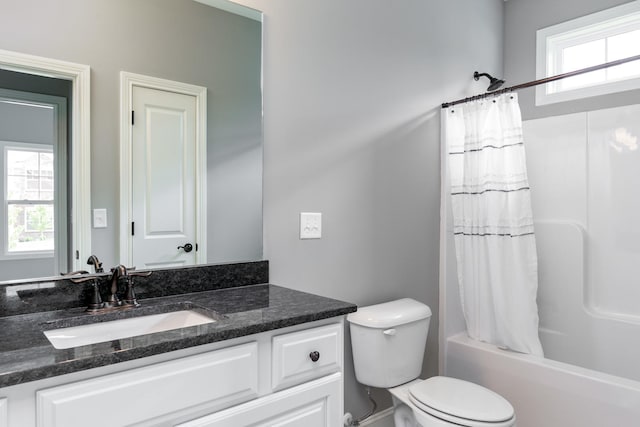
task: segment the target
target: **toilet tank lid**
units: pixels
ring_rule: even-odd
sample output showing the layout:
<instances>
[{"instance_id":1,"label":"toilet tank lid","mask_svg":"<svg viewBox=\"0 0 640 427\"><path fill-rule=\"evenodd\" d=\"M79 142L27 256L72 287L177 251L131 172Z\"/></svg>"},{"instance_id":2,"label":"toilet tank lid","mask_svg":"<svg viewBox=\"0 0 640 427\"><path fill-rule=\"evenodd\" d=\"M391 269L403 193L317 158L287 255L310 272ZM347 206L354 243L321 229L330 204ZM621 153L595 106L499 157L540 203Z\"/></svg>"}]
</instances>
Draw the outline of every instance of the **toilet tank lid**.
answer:
<instances>
[{"instance_id":1,"label":"toilet tank lid","mask_svg":"<svg viewBox=\"0 0 640 427\"><path fill-rule=\"evenodd\" d=\"M347 320L351 323L372 328L389 328L416 321L425 319L430 317L432 313L428 306L415 300L407 298L397 300L379 304L359 308L356 312L352 313L347 316Z\"/></svg>"}]
</instances>

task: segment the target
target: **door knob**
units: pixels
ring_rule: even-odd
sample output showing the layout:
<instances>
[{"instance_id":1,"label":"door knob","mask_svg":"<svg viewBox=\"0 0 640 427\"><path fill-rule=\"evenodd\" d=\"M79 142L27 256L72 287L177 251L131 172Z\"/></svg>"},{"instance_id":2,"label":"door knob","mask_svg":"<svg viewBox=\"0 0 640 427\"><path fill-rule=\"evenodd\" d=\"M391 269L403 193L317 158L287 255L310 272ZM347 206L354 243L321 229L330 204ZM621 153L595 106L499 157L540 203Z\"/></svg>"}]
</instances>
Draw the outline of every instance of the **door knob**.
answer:
<instances>
[{"instance_id":1,"label":"door knob","mask_svg":"<svg viewBox=\"0 0 640 427\"><path fill-rule=\"evenodd\" d=\"M186 244L182 246L178 246L177 249L182 249L187 253L192 251L193 249L193 245L190 243L186 243Z\"/></svg>"}]
</instances>

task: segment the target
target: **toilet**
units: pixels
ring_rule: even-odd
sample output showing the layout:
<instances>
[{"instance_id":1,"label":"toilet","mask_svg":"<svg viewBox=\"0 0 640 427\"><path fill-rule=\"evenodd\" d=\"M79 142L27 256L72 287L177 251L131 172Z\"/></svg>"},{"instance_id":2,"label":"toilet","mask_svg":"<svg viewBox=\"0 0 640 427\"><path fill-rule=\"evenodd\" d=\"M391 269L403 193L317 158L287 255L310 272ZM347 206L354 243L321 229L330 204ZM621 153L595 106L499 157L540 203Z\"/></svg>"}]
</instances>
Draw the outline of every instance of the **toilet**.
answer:
<instances>
[{"instance_id":1,"label":"toilet","mask_svg":"<svg viewBox=\"0 0 640 427\"><path fill-rule=\"evenodd\" d=\"M482 386L458 379L441 376L432 377L425 380L417 379L421 371L431 313L430 307L412 299L407 298L361 308L347 316L350 327L355 372L358 382L366 386L387 389L392 394L394 405L394 421L396 427L515 427L514 409L508 401L498 394Z\"/></svg>"}]
</instances>

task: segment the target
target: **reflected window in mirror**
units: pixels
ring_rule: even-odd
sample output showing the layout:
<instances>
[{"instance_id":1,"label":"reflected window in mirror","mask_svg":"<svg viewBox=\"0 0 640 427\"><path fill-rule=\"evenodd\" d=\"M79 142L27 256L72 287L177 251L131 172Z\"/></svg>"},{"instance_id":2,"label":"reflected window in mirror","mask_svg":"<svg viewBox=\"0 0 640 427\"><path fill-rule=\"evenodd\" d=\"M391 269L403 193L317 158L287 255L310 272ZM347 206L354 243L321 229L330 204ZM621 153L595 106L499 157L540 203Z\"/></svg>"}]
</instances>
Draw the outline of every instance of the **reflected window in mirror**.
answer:
<instances>
[{"instance_id":1,"label":"reflected window in mirror","mask_svg":"<svg viewBox=\"0 0 640 427\"><path fill-rule=\"evenodd\" d=\"M6 254L19 255L30 255L53 256L55 247L54 230L54 163L53 146L38 147L34 144L27 144L16 142L8 142L4 149L5 171L5 190L4 205L7 215L3 222L4 239Z\"/></svg>"},{"instance_id":2,"label":"reflected window in mirror","mask_svg":"<svg viewBox=\"0 0 640 427\"><path fill-rule=\"evenodd\" d=\"M20 85L10 84L2 80L4 88L0 88L0 151L2 170L0 177L3 196L0 212L0 240L2 247L0 254L0 280L11 280L33 277L35 271L44 276L53 276L68 270L67 213L67 169L66 165L67 139L67 98L29 91L7 89L6 86L23 89Z\"/></svg>"}]
</instances>

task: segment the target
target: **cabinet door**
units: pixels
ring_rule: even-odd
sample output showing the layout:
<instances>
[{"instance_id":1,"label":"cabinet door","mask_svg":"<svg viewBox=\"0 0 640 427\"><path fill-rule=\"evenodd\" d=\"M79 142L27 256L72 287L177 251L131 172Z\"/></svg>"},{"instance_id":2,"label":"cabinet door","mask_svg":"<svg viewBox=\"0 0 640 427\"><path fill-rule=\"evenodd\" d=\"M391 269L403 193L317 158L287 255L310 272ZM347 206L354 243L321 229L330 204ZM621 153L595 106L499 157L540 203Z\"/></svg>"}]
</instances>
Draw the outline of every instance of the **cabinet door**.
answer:
<instances>
[{"instance_id":1,"label":"cabinet door","mask_svg":"<svg viewBox=\"0 0 640 427\"><path fill-rule=\"evenodd\" d=\"M157 425L161 417L189 408L205 407L218 409L244 402L258 395L258 358L257 343L254 342L170 361L96 378L37 391L37 426L42 427L111 427L138 424L151 420Z\"/></svg>"},{"instance_id":2,"label":"cabinet door","mask_svg":"<svg viewBox=\"0 0 640 427\"><path fill-rule=\"evenodd\" d=\"M6 398L0 398L0 426L8 426L8 410L7 412L8 399Z\"/></svg>"},{"instance_id":3,"label":"cabinet door","mask_svg":"<svg viewBox=\"0 0 640 427\"><path fill-rule=\"evenodd\" d=\"M341 373L336 373L329 376L270 395L205 417L182 424L177 427L241 427L245 426L258 427L334 427L342 424L341 404L342 396L342 380Z\"/></svg>"}]
</instances>

